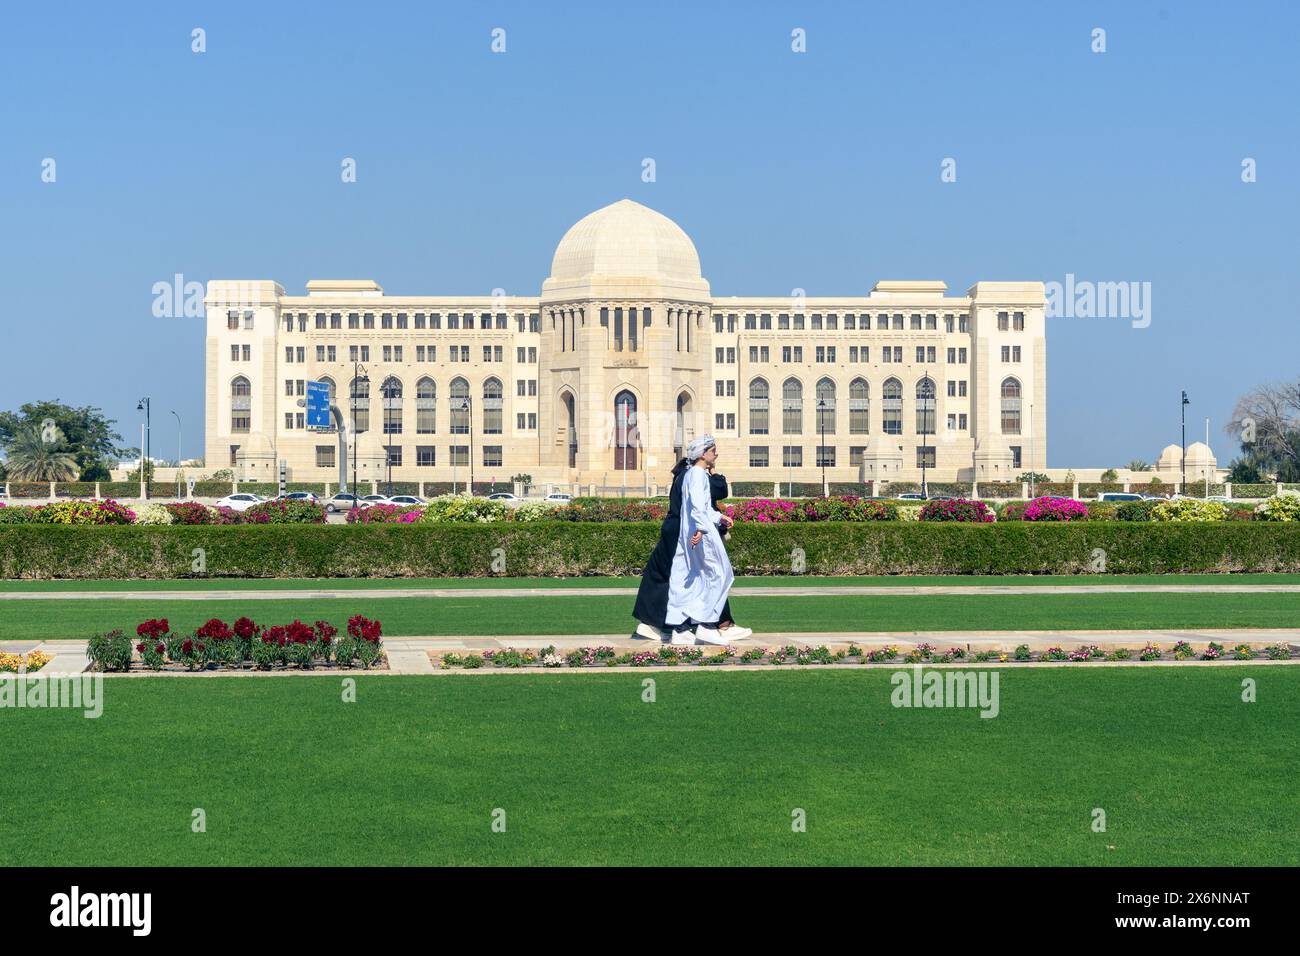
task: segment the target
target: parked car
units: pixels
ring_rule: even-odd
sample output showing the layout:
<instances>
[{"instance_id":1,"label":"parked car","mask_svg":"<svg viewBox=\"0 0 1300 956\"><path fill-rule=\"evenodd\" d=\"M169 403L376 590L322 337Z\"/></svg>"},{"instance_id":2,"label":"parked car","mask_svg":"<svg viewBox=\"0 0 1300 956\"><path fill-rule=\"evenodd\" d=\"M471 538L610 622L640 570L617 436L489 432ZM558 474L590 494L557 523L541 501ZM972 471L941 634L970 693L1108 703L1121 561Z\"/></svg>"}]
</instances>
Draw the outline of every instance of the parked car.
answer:
<instances>
[{"instance_id":1,"label":"parked car","mask_svg":"<svg viewBox=\"0 0 1300 956\"><path fill-rule=\"evenodd\" d=\"M242 512L253 506L267 500L261 496L251 493L235 493L220 499L216 502L216 507L226 507L237 512Z\"/></svg>"},{"instance_id":2,"label":"parked car","mask_svg":"<svg viewBox=\"0 0 1300 956\"><path fill-rule=\"evenodd\" d=\"M342 511L348 511L358 507L363 508L370 507L371 502L359 498L353 494L340 492L333 495L325 502L325 510L329 513L336 513Z\"/></svg>"},{"instance_id":3,"label":"parked car","mask_svg":"<svg viewBox=\"0 0 1300 956\"><path fill-rule=\"evenodd\" d=\"M428 501L417 495L396 495L387 499L387 503L394 505L408 506L413 505L425 505Z\"/></svg>"},{"instance_id":4,"label":"parked car","mask_svg":"<svg viewBox=\"0 0 1300 956\"><path fill-rule=\"evenodd\" d=\"M378 494L372 494L361 497L361 500L373 504L386 504L390 503L390 499L386 496Z\"/></svg>"},{"instance_id":5,"label":"parked car","mask_svg":"<svg viewBox=\"0 0 1300 956\"><path fill-rule=\"evenodd\" d=\"M926 500L925 496L919 493L902 493L897 496L897 500L920 501Z\"/></svg>"},{"instance_id":6,"label":"parked car","mask_svg":"<svg viewBox=\"0 0 1300 956\"><path fill-rule=\"evenodd\" d=\"M1098 501L1118 502L1131 501L1139 501L1144 498L1141 494L1129 492L1103 492L1098 495Z\"/></svg>"},{"instance_id":7,"label":"parked car","mask_svg":"<svg viewBox=\"0 0 1300 956\"><path fill-rule=\"evenodd\" d=\"M508 492L497 492L487 496L489 500L516 501L521 500L518 496Z\"/></svg>"},{"instance_id":8,"label":"parked car","mask_svg":"<svg viewBox=\"0 0 1300 956\"><path fill-rule=\"evenodd\" d=\"M312 503L316 503L318 499L314 493L302 491L296 492L289 492L283 495L279 496L277 500L294 501L304 501Z\"/></svg>"},{"instance_id":9,"label":"parked car","mask_svg":"<svg viewBox=\"0 0 1300 956\"><path fill-rule=\"evenodd\" d=\"M565 493L553 493L546 496L543 500L547 502L560 503L566 503L572 501L572 495Z\"/></svg>"}]
</instances>

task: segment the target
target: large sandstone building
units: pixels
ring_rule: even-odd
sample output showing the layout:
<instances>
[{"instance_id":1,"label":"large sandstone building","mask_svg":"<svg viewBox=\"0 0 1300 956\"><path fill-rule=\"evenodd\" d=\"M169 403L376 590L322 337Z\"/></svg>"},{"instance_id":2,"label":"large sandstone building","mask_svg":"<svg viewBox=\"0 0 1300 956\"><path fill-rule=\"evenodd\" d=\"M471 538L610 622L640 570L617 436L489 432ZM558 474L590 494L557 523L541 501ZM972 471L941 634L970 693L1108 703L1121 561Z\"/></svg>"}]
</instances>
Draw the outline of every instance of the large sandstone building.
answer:
<instances>
[{"instance_id":1,"label":"large sandstone building","mask_svg":"<svg viewBox=\"0 0 1300 956\"><path fill-rule=\"evenodd\" d=\"M338 480L337 436L307 428L303 400L308 380L326 382L348 428L348 478L405 481L504 481L525 472L538 484L633 489L665 485L673 460L694 435L712 432L721 447L720 469L733 481L830 481L919 480L923 464L931 481L1006 481L1029 469L1044 471L1046 459L1045 292L1041 282L977 282L962 296L949 296L942 281L880 281L864 296L716 297L703 277L694 243L675 222L626 198L580 219L561 239L539 296L389 296L373 281L313 280L300 297L269 281L212 281L206 294L206 461L209 468L232 466L240 479L273 480L283 460L293 481Z\"/></svg>"}]
</instances>

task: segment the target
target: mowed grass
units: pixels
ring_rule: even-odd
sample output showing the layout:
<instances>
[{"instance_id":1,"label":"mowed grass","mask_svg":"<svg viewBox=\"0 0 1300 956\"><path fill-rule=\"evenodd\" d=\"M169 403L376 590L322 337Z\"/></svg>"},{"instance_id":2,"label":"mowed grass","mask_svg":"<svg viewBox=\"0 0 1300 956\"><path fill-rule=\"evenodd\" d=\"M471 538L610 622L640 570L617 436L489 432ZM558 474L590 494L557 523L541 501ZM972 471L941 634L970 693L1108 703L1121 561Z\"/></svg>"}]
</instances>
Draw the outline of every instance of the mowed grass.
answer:
<instances>
[{"instance_id":1,"label":"mowed grass","mask_svg":"<svg viewBox=\"0 0 1300 956\"><path fill-rule=\"evenodd\" d=\"M1122 593L1027 595L899 595L886 592L878 595L753 596L733 592L731 605L736 621L762 632L886 632L928 630L960 632L1038 629L1283 628L1300 626L1300 593ZM130 632L144 619L166 617L174 630L188 631L215 616L229 621L244 614L266 624L324 619L338 625L357 612L380 619L386 636L619 634L634 629L632 595L402 598L314 598L237 601L84 599L0 600L0 640L84 639L95 633L119 627Z\"/></svg>"},{"instance_id":2,"label":"mowed grass","mask_svg":"<svg viewBox=\"0 0 1300 956\"><path fill-rule=\"evenodd\" d=\"M422 588L456 589L537 588L554 589L604 587L638 588L641 579L637 576L609 577L594 576L563 578L527 577L260 579L205 578L153 580L0 580L0 592L167 591L316 590L346 590ZM1300 585L1300 574L1280 573L1245 573L1237 574L1147 575L1037 575L975 576L971 575L827 576L790 575L737 577L735 588L741 591L748 587L828 587L841 586L882 587L948 586L953 587L1018 586L1172 585L1207 584L1217 586L1257 584Z\"/></svg>"},{"instance_id":3,"label":"mowed grass","mask_svg":"<svg viewBox=\"0 0 1300 956\"><path fill-rule=\"evenodd\" d=\"M890 671L656 672L656 701L644 703L642 673L417 677L358 676L355 703L343 703L339 677L106 679L103 717L92 721L70 710L4 710L7 756L0 801L15 826L0 847L2 865L647 864L714 865L1300 865L1300 793L1294 785L1300 749L1300 667L1151 668L1000 670L999 716L983 720L974 709L904 709L891 706ZM1258 680L1258 703L1242 703L1241 680ZM206 833L191 832L194 809L205 812ZM1105 833L1092 832L1095 807L1105 812ZM496 809L505 811L505 833L491 830ZM806 813L806 833L791 829L795 811Z\"/></svg>"}]
</instances>

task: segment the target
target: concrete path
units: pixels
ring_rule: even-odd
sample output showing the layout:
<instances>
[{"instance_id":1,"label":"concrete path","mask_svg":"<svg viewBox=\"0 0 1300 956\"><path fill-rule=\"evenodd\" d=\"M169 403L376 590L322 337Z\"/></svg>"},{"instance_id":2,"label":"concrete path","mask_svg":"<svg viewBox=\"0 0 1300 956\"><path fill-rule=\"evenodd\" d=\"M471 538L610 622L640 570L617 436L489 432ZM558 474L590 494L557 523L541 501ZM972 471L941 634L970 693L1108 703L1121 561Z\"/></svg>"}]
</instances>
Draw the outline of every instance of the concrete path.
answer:
<instances>
[{"instance_id":1,"label":"concrete path","mask_svg":"<svg viewBox=\"0 0 1300 956\"><path fill-rule=\"evenodd\" d=\"M373 600L400 598L503 598L533 597L560 598L576 596L634 597L638 590L633 587L493 588L394 588L360 589L246 589L97 591L0 591L0 600L103 600L198 601L305 600L332 599ZM811 585L746 586L733 589L732 596L779 597L839 596L890 597L948 595L976 596L1133 594L1264 593L1300 593L1300 584L1193 584L991 585L893 586Z\"/></svg>"}]
</instances>

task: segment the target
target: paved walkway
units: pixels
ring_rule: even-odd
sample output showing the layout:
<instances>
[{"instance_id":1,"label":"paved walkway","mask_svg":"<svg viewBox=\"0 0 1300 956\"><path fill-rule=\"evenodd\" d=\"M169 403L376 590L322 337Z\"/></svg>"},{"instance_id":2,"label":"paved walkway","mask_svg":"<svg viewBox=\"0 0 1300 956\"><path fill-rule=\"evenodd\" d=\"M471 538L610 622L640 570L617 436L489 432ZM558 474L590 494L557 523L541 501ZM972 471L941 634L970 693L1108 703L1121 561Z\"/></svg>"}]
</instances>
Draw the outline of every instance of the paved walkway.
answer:
<instances>
[{"instance_id":1,"label":"paved walkway","mask_svg":"<svg viewBox=\"0 0 1300 956\"><path fill-rule=\"evenodd\" d=\"M815 646L824 644L836 651L853 643L865 649L895 644L904 649L925 642L944 650L959 644L973 651L996 649L1010 651L1024 643L1034 652L1058 645L1068 650L1081 645L1096 644L1102 648L1125 647L1137 648L1151 641L1167 649L1181 639L1199 647L1213 640L1228 647L1242 642L1256 645L1285 643L1300 651L1300 629L1233 629L1020 631L824 632L775 632L759 634L733 644L737 649L786 645ZM627 634L595 634L591 635L392 637L384 641L390 669L379 673L406 674L435 674L431 654L478 652L508 648L538 650L552 645L561 653L581 647L612 646L619 652L653 650L661 644ZM0 642L3 650L25 652L36 647L54 656L43 672L51 674L80 673L89 667L85 641Z\"/></svg>"},{"instance_id":2,"label":"paved walkway","mask_svg":"<svg viewBox=\"0 0 1300 956\"><path fill-rule=\"evenodd\" d=\"M409 588L325 589L245 589L94 591L0 591L0 600L81 600L222 601L279 600L428 598L569 597L578 596L635 597L636 587L590 587L550 588ZM983 585L888 586L826 585L755 586L734 588L732 596L781 597L834 596L869 596L876 597L953 595L974 596L1169 593L1291 593L1300 594L1300 584L1133 584L1049 585Z\"/></svg>"}]
</instances>

